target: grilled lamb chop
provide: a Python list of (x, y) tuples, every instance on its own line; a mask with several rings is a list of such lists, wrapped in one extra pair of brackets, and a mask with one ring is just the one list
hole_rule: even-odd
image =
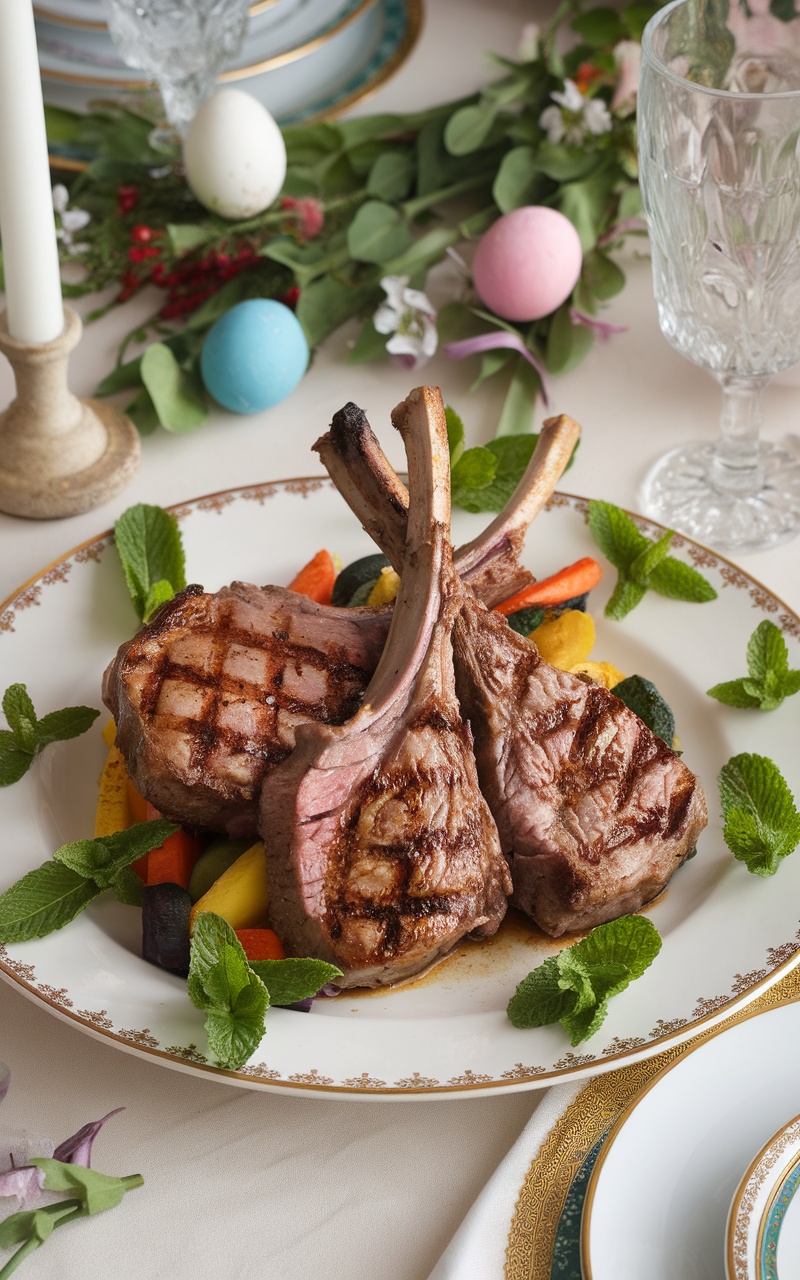
[[(257, 796), (265, 774), (292, 751), (296, 726), (310, 719), (340, 725), (355, 712), (380, 656), (389, 628), (391, 611), (324, 608), (280, 587), (257, 587), (236, 583), (213, 595), (192, 587), (178, 596), (118, 652), (103, 678), (103, 697), (117, 724), (117, 742), (136, 787), (164, 814), (189, 825), (245, 836), (257, 835)], [(558, 452), (555, 441), (551, 452), (541, 444), (504, 515), (457, 555), (457, 566), (489, 602), (508, 597), (532, 579), (516, 560), (528, 524), (555, 482), (552, 454)], [(350, 404), (336, 416), (351, 425), (345, 436), (356, 446), (359, 422), (372, 434), (362, 412)], [(385, 480), (390, 497), (393, 481), (407, 504), (407, 493), (387, 464)], [(392, 550), (398, 562), (403, 558), (403, 536)]]
[(393, 420), (405, 439), (409, 461), (411, 499), (402, 580), (387, 643), (360, 710), (343, 726), (309, 723), (298, 728), (294, 753), (265, 778), (261, 795), (261, 822), (267, 852), (271, 919), (289, 953), (322, 957), (344, 969), (343, 986), (378, 986), (407, 978), (448, 952), (466, 935), (485, 936), (495, 932), (505, 912), (510, 880), (492, 819), (478, 785), (469, 729), (460, 716), (454, 685), (451, 633), (460, 591), (448, 541), (449, 481), (444, 413), (439, 392), (421, 387), (393, 412)]
[[(659, 894), (675, 870), (693, 849), (708, 817), (700, 783), (681, 760), (610, 692), (551, 666), (497, 614), (490, 613), (462, 583), (460, 612), (454, 628), (456, 684), (461, 706), (472, 726), (480, 784), (491, 808), (513, 876), (513, 902), (551, 936), (580, 931), (640, 908)], [(390, 559), (402, 533), (404, 498), (396, 477), (390, 502), (381, 496), (387, 464), (375, 437), (361, 430), (357, 459), (350, 450), (350, 470), (332, 469), (333, 478), (357, 515), (372, 510), (371, 531), (376, 531), (380, 509), (392, 535), (380, 544)], [(328, 436), (323, 458), (344, 451), (339, 442), (347, 423)]]
[(103, 699), (116, 720), (116, 740), (135, 786), (162, 812), (187, 824), (243, 836), (257, 835), (257, 794), (264, 774), (293, 750), (296, 726), (311, 719), (339, 724), (356, 712), (384, 646), (391, 618), (373, 609), (339, 609), (322, 606), (282, 587), (257, 587), (237, 582), (211, 595), (193, 586), (178, 594), (133, 639), (123, 645), (103, 677)]

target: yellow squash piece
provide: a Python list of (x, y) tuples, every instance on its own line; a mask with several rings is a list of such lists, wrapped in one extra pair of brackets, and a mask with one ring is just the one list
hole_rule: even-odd
[(112, 717), (105, 725), (102, 731), (102, 736), (105, 743), (108, 747), (114, 746), (116, 734), (116, 726)]
[(101, 838), (126, 829), (131, 823), (127, 794), (127, 776), (123, 758), (117, 747), (112, 745), (109, 750), (106, 762), (101, 776), (98, 801), (96, 811), (94, 837)]
[(586, 675), (594, 682), (610, 690), (612, 689), (625, 678), (623, 673), (618, 670), (613, 664), (606, 662), (585, 661), (576, 664), (570, 670), (572, 674)]
[(211, 887), (192, 907), (190, 917), (190, 931), (192, 931), (198, 915), (205, 911), (213, 912), (223, 917), (235, 930), (259, 926), (264, 923), (269, 900), (265, 852), (262, 842), (257, 842), (248, 849), (213, 883)]
[(370, 606), (381, 606), (391, 603), (396, 597), (399, 589), (400, 579), (397, 573), (391, 567), (382, 567), (380, 575), (372, 589), (366, 603)]
[(595, 642), (596, 634), (594, 621), (590, 614), (577, 610), (567, 610), (555, 618), (544, 622), (531, 633), (529, 638), (533, 641), (544, 659), (559, 669), (570, 671), (575, 665), (587, 661)]

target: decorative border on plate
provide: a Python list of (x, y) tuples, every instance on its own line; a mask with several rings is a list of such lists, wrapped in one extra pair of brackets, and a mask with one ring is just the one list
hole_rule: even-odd
[(592, 1077), (555, 1123), (531, 1165), (521, 1187), (510, 1226), (505, 1257), (504, 1280), (551, 1280), (551, 1266), (559, 1228), (573, 1182), (593, 1150), (632, 1105), (642, 1090), (650, 1086), (659, 1075), (696, 1047), (739, 1022), (772, 1008), (800, 1000), (800, 969), (796, 969), (759, 996), (743, 1010), (686, 1043), (661, 1052), (657, 1056), (632, 1064), (614, 1072)]
[[(796, 1189), (800, 1156), (800, 1116), (795, 1116), (762, 1148), (745, 1173), (734, 1196), (729, 1217), (727, 1239), (727, 1267), (729, 1280), (770, 1280), (777, 1280), (775, 1261), (778, 1237), (783, 1218)], [(785, 1168), (779, 1169), (775, 1187), (762, 1209), (753, 1240), (753, 1220), (766, 1184), (772, 1181), (776, 1166), (785, 1160), (787, 1148), (795, 1148), (793, 1158)], [(784, 1196), (789, 1181), (793, 1184), (788, 1193)]]
[[(616, 1038), (595, 1053), (566, 1053), (549, 1069), (541, 1064), (515, 1064), (494, 1078), (468, 1066), (445, 1081), (416, 1072), (389, 1083), (364, 1072), (336, 1082), (314, 1068), (285, 1077), (265, 1063), (251, 1064), (235, 1073), (215, 1066), (194, 1044), (161, 1047), (149, 1028), (116, 1028), (105, 1010), (75, 1010), (69, 991), (35, 982), (35, 966), (16, 961), (0, 943), (0, 972), (72, 1020), (143, 1053), (193, 1065), (210, 1073), (287, 1088), (301, 1088), (348, 1093), (416, 1094), (479, 1091), (492, 1088), (540, 1084), (586, 1074), (590, 1066), (602, 1072), (644, 1050), (657, 1054), (660, 1046), (679, 1035), (697, 1031), (710, 1021), (719, 1022), (721, 1013), (793, 967), (800, 955), (800, 927), (793, 938), (767, 951), (766, 966), (734, 978), (729, 991), (697, 998), (690, 1016), (657, 1021), (647, 1037)], [(42, 588), (69, 582), (72, 565), (100, 561), (114, 539), (110, 529), (76, 547), (23, 584), (0, 607), (0, 635), (13, 629), (18, 612), (39, 605)], [(168, 507), (179, 521), (195, 511), (222, 513), (238, 500), (262, 503), (282, 493), (300, 494), (304, 499), (321, 490), (334, 488), (331, 478), (314, 475), (232, 488)], [(674, 545), (722, 575), (725, 585), (749, 591), (754, 607), (779, 615), (783, 629), (800, 638), (800, 619), (780, 600), (717, 553), (707, 552), (684, 537), (675, 537)], [(573, 509), (587, 520), (589, 499), (556, 491), (545, 508)], [(629, 512), (641, 530), (657, 535), (664, 530), (656, 523)]]

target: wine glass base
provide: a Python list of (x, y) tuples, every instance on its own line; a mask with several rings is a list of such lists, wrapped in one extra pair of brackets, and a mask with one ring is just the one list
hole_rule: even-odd
[(759, 443), (761, 482), (756, 490), (742, 491), (719, 486), (714, 475), (715, 444), (690, 444), (672, 451), (660, 459), (647, 474), (640, 492), (640, 505), (644, 514), (719, 551), (745, 553), (768, 549), (800, 535), (800, 441), (796, 446), (788, 441), (781, 444)]

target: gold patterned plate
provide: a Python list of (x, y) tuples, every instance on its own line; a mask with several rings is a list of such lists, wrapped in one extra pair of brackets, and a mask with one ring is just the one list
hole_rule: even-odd
[[(675, 1046), (651, 1058), (590, 1080), (556, 1122), (530, 1167), (521, 1188), (511, 1224), (506, 1251), (505, 1280), (582, 1280), (580, 1253), (581, 1224), (588, 1182), (606, 1138), (650, 1085), (697, 1046), (717, 1036), (744, 1019), (800, 1000), (800, 972), (797, 968), (753, 1001), (746, 1009), (683, 1045)], [(722, 1275), (724, 1242), (720, 1240), (715, 1277)], [(800, 1005), (794, 1009), (800, 1031)]]
[[(573, 1050), (559, 1025), (521, 1032), (509, 1024), (505, 1007), (519, 980), (561, 946), (511, 916), (493, 941), (467, 944), (428, 976), (397, 991), (319, 1001), (310, 1015), (271, 1010), (267, 1034), (251, 1061), (238, 1072), (221, 1072), (210, 1059), (201, 1014), (192, 1008), (181, 980), (140, 960), (138, 912), (101, 898), (68, 927), (39, 941), (2, 948), (0, 973), (31, 997), (83, 1030), (156, 1062), (252, 1087), (360, 1096), (445, 1095), (520, 1090), (595, 1074), (647, 1056), (720, 1020), (779, 978), (797, 960), (800, 907), (800, 859), (789, 859), (771, 881), (752, 877), (727, 851), (721, 836), (715, 793), (717, 770), (734, 753), (746, 749), (771, 755), (796, 788), (796, 719), (789, 705), (763, 716), (723, 708), (704, 694), (711, 683), (741, 673), (748, 636), (764, 616), (772, 618), (788, 638), (793, 666), (800, 665), (800, 619), (742, 571), (685, 539), (676, 539), (676, 554), (705, 571), (720, 593), (710, 605), (686, 605), (650, 596), (620, 625), (601, 616), (614, 573), (593, 593), (598, 638), (594, 657), (651, 679), (673, 706), (687, 764), (699, 773), (710, 800), (711, 821), (695, 858), (686, 863), (648, 913), (663, 936), (662, 952), (646, 974), (612, 1002), (607, 1020), (593, 1039)], [(99, 708), (101, 672), (137, 624), (108, 533), (67, 554), (14, 594), (0, 612), (0, 652), (5, 680), (26, 683), (40, 714), (78, 701)], [(345, 564), (373, 547), (327, 479), (260, 484), (192, 501), (176, 509), (185, 542), (189, 578), (213, 590), (234, 579), (286, 583), (321, 546), (336, 552)], [(5, 837), (0, 890), (49, 857), (61, 843), (90, 834), (104, 750), (99, 725), (73, 742), (51, 745), (21, 782), (0, 791), (0, 822)], [(539, 578), (596, 550), (586, 527), (587, 501), (559, 493), (536, 522), (526, 557)], [(486, 519), (458, 512), (453, 521), (456, 542), (474, 537)]]

